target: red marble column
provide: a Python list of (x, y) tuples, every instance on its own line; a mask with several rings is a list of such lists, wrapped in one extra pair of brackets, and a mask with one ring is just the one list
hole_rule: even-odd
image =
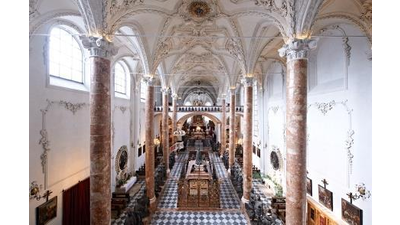
[(155, 166), (154, 157), (155, 159), (154, 150), (154, 145), (153, 141), (154, 135), (154, 127), (153, 123), (154, 119), (154, 90), (153, 79), (154, 78), (150, 77), (146, 79), (147, 87), (147, 92), (145, 104), (145, 142), (146, 146), (145, 165), (145, 179), (147, 192), (147, 196), (150, 200), (150, 211), (154, 211), (156, 207), (156, 198), (154, 190), (154, 174)]
[(281, 56), (287, 55), (286, 101), (286, 179), (286, 224), (306, 224), (306, 145), (307, 111), (307, 54), (310, 48), (315, 47), (316, 43), (314, 40), (299, 40), (295, 39), (288, 42), (283, 48), (279, 50)]
[(236, 98), (234, 97), (236, 97), (235, 93), (236, 91), (235, 87), (234, 87), (230, 89), (230, 108), (229, 133), (229, 172), (232, 167), (234, 163), (235, 155), (235, 130), (235, 123), (236, 109), (235, 111), (236, 103), (235, 105)]
[(117, 52), (111, 43), (99, 38), (82, 36), (81, 38), (84, 47), (90, 50), (91, 83), (90, 88), (90, 224), (97, 225), (109, 225), (111, 221), (111, 110), (110, 87), (110, 61), (109, 57)]
[[(173, 99), (172, 104), (173, 109), (172, 116), (172, 132), (176, 131), (177, 129), (177, 102), (178, 96), (175, 94), (172, 95), (172, 101)], [(177, 137), (173, 136), (173, 143), (170, 144), (174, 144), (176, 142), (176, 138)]]
[(244, 122), (243, 145), (243, 176), (244, 174), (243, 181), (243, 193), (242, 202), (246, 204), (249, 200), (252, 187), (252, 132), (253, 96), (253, 77), (246, 77), (243, 79), (245, 100), (244, 105)]
[(226, 101), (224, 97), (221, 101), (222, 107), (222, 115), (221, 132), (221, 141), (220, 156), (222, 157), (226, 150)]
[(163, 103), (162, 120), (162, 137), (163, 155), (164, 163), (166, 167), (167, 174), (168, 176), (170, 172), (169, 165), (169, 138), (168, 119), (168, 108), (169, 110), (168, 101), (169, 89), (162, 89), (162, 99)]

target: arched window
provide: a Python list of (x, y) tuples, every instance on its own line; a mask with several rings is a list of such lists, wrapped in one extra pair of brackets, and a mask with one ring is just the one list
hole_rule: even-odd
[(127, 78), (128, 74), (126, 70), (127, 70), (125, 62), (119, 61), (115, 64), (114, 69), (114, 76), (115, 92), (120, 94), (125, 95), (127, 94)]
[(49, 48), (49, 76), (57, 78), (84, 84), (83, 69), (83, 55), (82, 50), (79, 45), (75, 37), (63, 26), (57, 26), (52, 28), (50, 33)]

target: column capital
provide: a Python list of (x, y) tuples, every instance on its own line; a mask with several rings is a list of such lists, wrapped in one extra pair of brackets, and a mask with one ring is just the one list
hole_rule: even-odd
[(143, 76), (143, 81), (149, 86), (153, 86), (155, 82), (155, 80), (153, 76), (149, 75), (147, 76)]
[(174, 93), (171, 95), (172, 99), (177, 100), (178, 99), (178, 95), (175, 93)]
[(99, 57), (108, 59), (117, 54), (118, 50), (118, 48), (114, 46), (114, 44), (101, 37), (87, 36), (83, 35), (79, 37), (82, 41), (83, 46), (90, 51), (90, 56)]
[(287, 57), (287, 61), (299, 59), (307, 59), (308, 57), (308, 52), (313, 49), (316, 48), (317, 44), (317, 39), (313, 38), (309, 38), (311, 39), (291, 39), (283, 45), (283, 47), (278, 50), (280, 57)]
[(231, 94), (235, 93), (236, 91), (236, 86), (230, 86), (229, 91)]
[(161, 92), (165, 95), (168, 95), (170, 92), (170, 88), (161, 88)]
[(245, 87), (249, 87), (253, 86), (254, 77), (244, 77), (241, 81), (241, 82)]

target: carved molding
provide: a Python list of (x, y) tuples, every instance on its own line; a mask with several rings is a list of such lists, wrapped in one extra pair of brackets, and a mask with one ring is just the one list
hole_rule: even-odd
[[(352, 115), (353, 109), (349, 108), (347, 104), (348, 100), (343, 101), (339, 102), (332, 100), (332, 101), (325, 103), (320, 103), (318, 102), (311, 104), (308, 105), (308, 109), (313, 106), (315, 107), (325, 116), (327, 113), (335, 108), (335, 106), (339, 105), (343, 106), (348, 115), (349, 121), (349, 129), (347, 133), (347, 137), (345, 141), (345, 146), (347, 157), (347, 167), (348, 165), (347, 173), (348, 171), (347, 178), (347, 182), (348, 188), (350, 185), (350, 179), (352, 172), (354, 154), (352, 152), (352, 148), (354, 144), (354, 140), (353, 136), (355, 132), (352, 128)], [(309, 133), (308, 136), (308, 141), (310, 141), (309, 138)]]
[(47, 179), (48, 177), (47, 164), (48, 166), (48, 154), (51, 149), (50, 146), (50, 142), (48, 139), (48, 133), (46, 129), (46, 115), (53, 105), (58, 105), (63, 107), (67, 110), (72, 112), (74, 116), (76, 112), (84, 107), (89, 106), (89, 104), (85, 103), (75, 103), (75, 104), (70, 102), (61, 100), (62, 101), (51, 101), (47, 99), (46, 101), (47, 103), (46, 107), (40, 110), (42, 114), (42, 129), (39, 131), (41, 136), (39, 143), (41, 146), (42, 144), (43, 152), (40, 157), (41, 161), (42, 169), (42, 171), (44, 175), (44, 185), (45, 189), (47, 189), (48, 183)]
[(347, 133), (347, 138), (345, 142), (346, 147), (347, 151), (348, 160), (349, 166), (349, 173), (352, 174), (352, 168), (354, 155), (353, 154), (351, 151), (352, 148), (354, 144), (354, 140), (353, 136), (355, 132), (353, 131), (355, 130), (349, 130)]
[(347, 100), (341, 102), (337, 102), (334, 100), (332, 100), (332, 101), (324, 103), (325, 102), (319, 103), (321, 102), (316, 102), (308, 105), (308, 109), (313, 106), (317, 108), (324, 116), (330, 111), (338, 104), (344, 106), (348, 114), (352, 114), (351, 113), (353, 110), (348, 107), (347, 104)]
[(84, 47), (90, 51), (90, 55), (94, 57), (109, 58), (117, 54), (118, 50), (119, 49), (115, 47), (113, 43), (108, 41), (101, 37), (101, 38), (91, 36), (87, 36), (82, 35), (80, 38)]
[(351, 65), (350, 64), (351, 53), (351, 49), (352, 49), (348, 42), (349, 42), (349, 39), (344, 29), (342, 28), (338, 25), (333, 25), (326, 27), (320, 30), (319, 33), (320, 34), (322, 34), (330, 30), (338, 30), (343, 35), (342, 40), (343, 46), (347, 61), (347, 66)]
[(282, 57), (286, 56), (288, 61), (300, 59), (307, 59), (308, 57), (308, 52), (312, 49), (316, 48), (317, 44), (317, 40), (312, 38), (313, 39), (290, 39), (282, 48), (278, 50), (279, 52), (280, 57)]

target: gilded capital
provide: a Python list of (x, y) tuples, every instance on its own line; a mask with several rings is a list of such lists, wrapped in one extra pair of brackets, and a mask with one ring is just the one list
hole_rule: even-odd
[(309, 38), (311, 39), (290, 39), (282, 48), (278, 50), (280, 57), (287, 57), (287, 61), (299, 59), (307, 59), (308, 57), (308, 52), (313, 49), (316, 48), (317, 44), (317, 39), (313, 38)]
[(99, 57), (108, 59), (117, 54), (118, 50), (119, 49), (115, 47), (113, 43), (108, 41), (102, 37), (85, 36), (83, 35), (79, 37), (82, 41), (83, 46), (90, 51), (90, 55), (94, 57)]

